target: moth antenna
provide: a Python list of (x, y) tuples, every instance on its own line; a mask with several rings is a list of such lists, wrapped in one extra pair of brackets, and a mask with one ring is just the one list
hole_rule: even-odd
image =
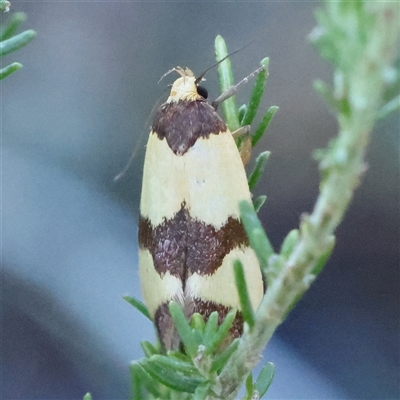
[(168, 75), (173, 72), (176, 71), (182, 67), (175, 67), (169, 70), (165, 73), (162, 76), (157, 83), (158, 84)]
[(189, 76), (193, 76), (193, 72), (189, 69), (190, 68), (177, 66), (169, 70), (159, 79), (158, 83), (160, 83), (162, 79), (171, 73), (175, 71), (176, 72), (183, 77)]
[(240, 48), (230, 53), (226, 56), (208, 68), (198, 77), (196, 78), (195, 83), (196, 85), (200, 83), (203, 79), (206, 73), (212, 69), (217, 66), (225, 60), (231, 56), (242, 50), (251, 44), (256, 39), (251, 40), (251, 41)]
[(113, 181), (115, 182), (122, 178), (128, 170), (132, 164), (133, 161), (136, 155), (138, 148), (139, 147), (135, 146), (128, 161), (123, 169), (114, 177)]
[[(126, 173), (132, 165), (133, 162), (137, 154), (144, 142), (144, 138), (146, 137), (146, 132), (144, 128), (139, 136), (139, 137), (134, 146), (131, 154), (127, 162), (121, 171), (114, 177), (113, 181), (115, 182), (121, 179)], [(161, 96), (156, 102), (152, 109), (152, 110), (149, 116), (146, 120), (145, 126), (150, 125), (152, 124), (150, 122), (156, 111), (159, 107), (162, 102), (163, 102), (163, 98)]]

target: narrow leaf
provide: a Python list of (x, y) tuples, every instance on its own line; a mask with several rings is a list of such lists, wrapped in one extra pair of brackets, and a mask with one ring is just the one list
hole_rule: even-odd
[(259, 107), (261, 100), (263, 96), (268, 75), (269, 57), (263, 59), (260, 64), (265, 68), (257, 75), (248, 106), (247, 111), (242, 121), (242, 125), (250, 125), (253, 121), (255, 117)]
[(202, 315), (198, 313), (194, 313), (191, 318), (190, 325), (193, 329), (200, 331), (203, 333), (205, 329), (206, 323), (205, 325), (204, 319)]
[(32, 30), (27, 30), (19, 34), (1, 42), (0, 43), (0, 56), (3, 56), (17, 50), (25, 45), (30, 41), (36, 36), (36, 32)]
[(331, 243), (329, 244), (328, 248), (324, 253), (318, 260), (317, 263), (312, 272), (312, 274), (317, 275), (321, 272), (328, 259), (330, 258), (332, 252), (335, 245), (335, 237), (332, 235), (330, 238)]
[(255, 131), (252, 140), (252, 142), (253, 148), (263, 136), (267, 129), (272, 119), (275, 114), (279, 109), (279, 107), (275, 106), (270, 106), (263, 118), (261, 122)]
[(260, 263), (261, 268), (264, 269), (266, 268), (268, 263), (268, 259), (274, 252), (272, 246), (265, 233), (254, 209), (251, 203), (245, 201), (239, 203), (240, 213), (241, 220), (244, 226), (250, 242), (251, 246), (255, 252)]
[(272, 382), (274, 376), (275, 370), (275, 365), (269, 361), (262, 369), (256, 381), (254, 386), (258, 393), (260, 398), (265, 394)]
[(217, 332), (213, 335), (212, 339), (205, 343), (206, 347), (206, 354), (211, 354), (215, 352), (223, 341), (227, 338), (236, 316), (236, 310), (232, 309), (228, 313), (221, 324)]
[(193, 396), (192, 400), (206, 400), (208, 397), (209, 392), (211, 384), (207, 382), (203, 384), (201, 384), (197, 387)]
[(223, 352), (215, 356), (212, 362), (211, 368), (210, 369), (210, 373), (216, 372), (219, 374), (230, 358), (231, 356), (236, 350), (239, 344), (239, 339), (235, 339)]
[(333, 94), (332, 90), (326, 83), (321, 80), (318, 79), (313, 82), (313, 87), (314, 89), (330, 107), (336, 113), (338, 109), (338, 103)]
[(83, 400), (92, 400), (92, 397), (90, 393), (89, 392), (85, 394), (83, 398)]
[(134, 361), (129, 367), (130, 371), (132, 392), (132, 400), (141, 399), (145, 396), (147, 397), (148, 393), (146, 391), (153, 395), (157, 399), (160, 395), (158, 382), (143, 369), (139, 362)]
[(250, 190), (254, 189), (258, 181), (262, 175), (265, 169), (266, 162), (268, 161), (270, 155), (270, 151), (265, 151), (261, 153), (260, 153), (256, 159), (256, 163), (254, 168), (248, 180)]
[(384, 118), (393, 112), (394, 112), (400, 109), (400, 96), (398, 96), (388, 102), (378, 111), (377, 115), (377, 119), (382, 119)]
[(253, 205), (256, 213), (258, 213), (262, 206), (265, 202), (267, 198), (267, 196), (266, 195), (262, 195), (258, 197), (253, 201)]
[(207, 321), (204, 333), (204, 337), (205, 343), (210, 342), (217, 332), (218, 324), (218, 313), (219, 312), (215, 311), (210, 314), (210, 315)]
[(300, 238), (300, 234), (298, 229), (292, 229), (288, 234), (284, 240), (282, 244), (280, 254), (287, 259), (289, 257)]
[(146, 357), (150, 358), (152, 356), (160, 353), (160, 350), (158, 349), (149, 342), (147, 341), (142, 341), (141, 344), (141, 346)]
[(240, 260), (235, 260), (233, 266), (236, 286), (238, 293), (240, 302), (241, 310), (242, 315), (244, 320), (249, 326), (251, 329), (254, 325), (255, 321), (254, 312), (252, 307), (248, 290), (245, 278), (243, 266)]
[(182, 373), (188, 376), (190, 376), (194, 374), (198, 374), (198, 371), (191, 361), (186, 361), (180, 358), (170, 355), (166, 356), (164, 355), (158, 354), (153, 356), (149, 359), (141, 359), (144, 360), (148, 360), (155, 365), (170, 371), (178, 373)]
[(0, 41), (2, 41), (11, 37), (15, 34), (19, 26), (22, 22), (26, 20), (26, 16), (25, 14), (21, 12), (16, 12), (18, 13), (13, 13), (7, 20), (0, 28)]
[(134, 307), (146, 317), (151, 321), (152, 321), (152, 319), (147, 309), (147, 308), (143, 302), (133, 297), (129, 296), (123, 296), (123, 299), (126, 301)]
[(250, 373), (246, 379), (245, 383), (246, 395), (246, 400), (251, 400), (254, 391), (254, 387), (252, 373)]
[(171, 301), (169, 305), (169, 310), (172, 318), (174, 322), (176, 328), (188, 355), (192, 358), (196, 356), (198, 349), (199, 343), (196, 339), (195, 335), (192, 334), (192, 330), (185, 316), (181, 307), (175, 302)]
[(156, 355), (149, 359), (141, 359), (140, 364), (145, 371), (164, 385), (172, 389), (183, 392), (193, 393), (199, 385), (205, 383), (206, 379), (194, 371), (193, 370), (193, 365), (186, 363), (181, 363), (178, 368), (178, 361), (174, 360), (170, 357)]
[[(231, 97), (222, 102), (222, 110), (226, 123), (228, 127), (232, 132), (238, 129), (240, 125), (238, 116), (235, 96), (231, 96)], [(231, 88), (234, 84), (233, 74), (229, 57), (219, 64), (218, 69), (219, 78), (221, 94)], [(222, 36), (218, 35), (215, 40), (215, 51), (217, 63), (219, 61), (228, 55), (228, 51), (224, 40)]]
[(238, 112), (238, 116), (240, 125), (243, 126), (244, 124), (242, 122), (244, 117), (247, 112), (247, 106), (248, 105), (244, 104), (243, 105), (239, 107)]
[(0, 80), (3, 79), (13, 73), (22, 68), (22, 64), (18, 63), (19, 62), (15, 62), (1, 69), (0, 70)]

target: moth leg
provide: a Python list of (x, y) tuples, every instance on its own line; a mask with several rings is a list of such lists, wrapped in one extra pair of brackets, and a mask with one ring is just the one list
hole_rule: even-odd
[(218, 107), (222, 102), (236, 94), (240, 87), (241, 86), (257, 75), (263, 70), (266, 68), (263, 66), (257, 69), (253, 72), (244, 78), (239, 82), (224, 92), (216, 99), (211, 104), (216, 111)]

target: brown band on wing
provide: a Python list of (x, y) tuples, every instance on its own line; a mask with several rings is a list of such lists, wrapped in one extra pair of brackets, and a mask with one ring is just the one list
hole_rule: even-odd
[(222, 264), (224, 257), (233, 249), (239, 247), (249, 247), (249, 242), (244, 228), (239, 220), (229, 216), (225, 225), (219, 229), (191, 217), (183, 201), (180, 211), (170, 219), (164, 219), (162, 223), (157, 226), (152, 226), (151, 221), (141, 216), (139, 222), (139, 244), (140, 248), (148, 249), (152, 255), (155, 269), (161, 276), (168, 271), (173, 275), (185, 282), (186, 278), (195, 272), (201, 275), (213, 275)]
[(194, 145), (197, 139), (201, 137), (206, 138), (211, 134), (218, 134), (227, 130), (227, 127), (212, 107), (205, 101), (199, 98), (199, 100), (172, 102), (163, 104), (158, 111), (155, 117), (152, 127), (152, 131), (157, 135), (160, 140), (166, 139), (169, 146), (176, 155), (182, 155), (186, 153), (188, 149)]
[[(228, 313), (232, 309), (211, 301), (205, 301), (195, 298), (197, 299), (193, 299), (192, 308), (190, 316), (194, 313), (200, 313), (203, 317), (206, 322), (212, 312), (217, 311), (218, 313), (218, 324), (220, 325), (223, 321)], [(237, 311), (233, 324), (230, 330), (230, 333), (233, 338), (237, 338), (241, 336), (243, 332), (243, 324), (244, 320), (241, 312)]]
[(196, 273), (200, 275), (211, 275), (215, 273), (218, 268), (222, 265), (223, 260), (228, 253), (235, 248), (240, 247), (249, 247), (249, 242), (243, 226), (240, 221), (230, 216), (225, 225), (219, 229), (195, 219), (190, 219), (188, 223), (187, 248), (188, 248), (186, 262), (187, 270), (189, 275)]
[(155, 227), (151, 223), (149, 219), (140, 216), (139, 223), (139, 229), (138, 236), (140, 248), (149, 250), (153, 258), (154, 266), (155, 269), (162, 277), (168, 270), (171, 275), (178, 277), (182, 282), (185, 278), (186, 266), (186, 245), (188, 213), (183, 203), (181, 209), (172, 219), (164, 219), (162, 223)]
[[(162, 303), (156, 310), (154, 318), (154, 323), (156, 327), (159, 338), (164, 348), (168, 350), (177, 350), (180, 345), (180, 340), (168, 308), (168, 303)], [(203, 317), (203, 318), (206, 323), (212, 312), (217, 311), (218, 313), (218, 326), (222, 323), (231, 308), (209, 301), (203, 301), (199, 299), (194, 299), (190, 302), (190, 306), (184, 310), (188, 321), (194, 313), (200, 313)], [(240, 311), (237, 311), (233, 324), (230, 330), (230, 335), (227, 339), (227, 345), (233, 338), (237, 338), (241, 336), (243, 332), (243, 317)]]
[(179, 348), (180, 340), (175, 328), (174, 323), (170, 315), (168, 307), (168, 303), (162, 303), (157, 309), (155, 313), (154, 319), (154, 323), (156, 327), (159, 338), (164, 348), (168, 350), (176, 350)]

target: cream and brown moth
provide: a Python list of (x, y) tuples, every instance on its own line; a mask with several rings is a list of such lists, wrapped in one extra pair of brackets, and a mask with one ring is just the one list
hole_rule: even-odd
[(263, 296), (263, 280), (258, 260), (249, 243), (245, 230), (240, 220), (239, 201), (252, 201), (242, 160), (231, 132), (212, 106), (205, 100), (207, 96), (190, 70), (176, 67), (176, 71), (181, 75), (173, 84), (169, 97), (156, 113), (148, 140), (144, 165), (140, 210), (139, 233), (139, 269), (143, 298), (156, 327), (160, 341), (166, 350), (179, 348), (180, 340), (168, 310), (168, 304), (172, 299), (181, 305), (188, 319), (195, 313), (200, 313), (206, 321), (213, 311), (218, 311), (220, 324), (231, 309), (236, 308), (238, 312), (230, 333), (232, 337), (239, 337), (243, 331), (243, 318), (233, 273), (233, 263), (238, 258), (243, 264), (252, 306), (256, 310)]

